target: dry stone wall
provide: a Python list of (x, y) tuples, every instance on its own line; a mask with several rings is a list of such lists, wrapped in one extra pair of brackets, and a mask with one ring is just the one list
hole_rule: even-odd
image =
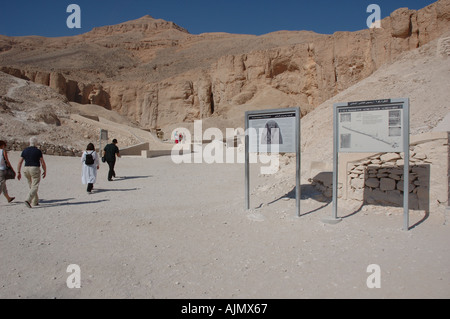
[[(377, 204), (399, 206), (403, 206), (404, 182), (404, 160), (401, 153), (394, 153), (390, 154), (376, 155), (360, 163), (349, 164), (348, 175), (348, 198), (363, 201), (368, 204)], [(410, 159), (409, 180), (409, 193), (410, 208), (428, 210), (429, 208), (429, 200), (428, 196), (430, 188), (430, 166), (432, 162), (427, 160), (427, 156), (420, 154), (416, 157), (417, 153), (412, 152)]]
[[(450, 153), (449, 148), (449, 136), (447, 132), (435, 132), (422, 134), (411, 138), (410, 151), (409, 155), (410, 161), (408, 190), (409, 194), (409, 209), (429, 211), (438, 207), (448, 206), (449, 192)], [(344, 161), (338, 165), (344, 165), (345, 169), (340, 169), (339, 191), (338, 195), (340, 198), (361, 201), (368, 204), (391, 206), (403, 206), (404, 182), (404, 153), (381, 153), (372, 155), (352, 161)], [(312, 184), (327, 197), (332, 197), (332, 176), (330, 172), (319, 174), (311, 180)]]
[[(82, 150), (78, 150), (69, 146), (65, 146), (52, 144), (44, 142), (39, 144), (39, 148), (43, 153), (47, 155), (64, 156), (77, 157), (81, 157), (83, 152)], [(12, 151), (21, 151), (28, 147), (30, 143), (20, 141), (12, 140), (8, 140), (7, 143), (7, 150)]]

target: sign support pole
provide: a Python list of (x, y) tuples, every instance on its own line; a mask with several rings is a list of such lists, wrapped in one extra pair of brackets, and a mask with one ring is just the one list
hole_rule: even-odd
[(409, 229), (409, 178), (409, 149), (404, 151), (404, 175), (403, 173), (404, 178), (404, 196), (403, 200), (404, 214), (404, 225), (403, 229), (406, 231), (410, 230)]
[(409, 125), (410, 121), (409, 106), (409, 100), (405, 101), (406, 106), (404, 109), (404, 114), (403, 118), (406, 123), (403, 123), (404, 130), (403, 135), (404, 133), (404, 139), (403, 143), (404, 147), (404, 191), (403, 189), (404, 195), (403, 201), (404, 213), (404, 228), (403, 226), (404, 231), (409, 231), (409, 158), (410, 154), (409, 150), (410, 142), (410, 132)]
[(337, 211), (338, 203), (337, 205), (338, 197), (338, 165), (339, 161), (337, 152), (334, 153), (333, 170), (333, 195), (332, 193), (333, 199), (333, 208), (332, 220), (337, 220)]
[(301, 156), (300, 151), (301, 147), (300, 136), (301, 131), (300, 126), (301, 121), (300, 118), (300, 113), (298, 108), (296, 111), (296, 119), (297, 117), (298, 121), (296, 124), (296, 133), (295, 131), (296, 137), (296, 201), (297, 217), (300, 217), (301, 215), (300, 203), (301, 199), (301, 177), (300, 179), (301, 173)]
[[(338, 149), (339, 145), (338, 146), (339, 141), (337, 136), (334, 132), (333, 136), (333, 192), (332, 197), (333, 195), (332, 218), (329, 220), (323, 220), (327, 223), (334, 224), (339, 222), (343, 219), (339, 219), (337, 215), (338, 205), (338, 181), (339, 159), (339, 153)], [(333, 130), (337, 133), (337, 122), (335, 119), (333, 122)], [(334, 119), (338, 118), (337, 117), (337, 110), (338, 109), (334, 108)]]
[(249, 192), (250, 183), (249, 178), (250, 180), (249, 173), (249, 124), (249, 120), (247, 115), (246, 114), (245, 125), (246, 130), (245, 133), (245, 209), (248, 210), (250, 209), (250, 190)]

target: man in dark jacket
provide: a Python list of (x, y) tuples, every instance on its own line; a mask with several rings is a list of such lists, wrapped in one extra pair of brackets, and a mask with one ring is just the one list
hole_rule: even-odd
[(105, 146), (103, 154), (103, 156), (109, 167), (108, 177), (108, 181), (112, 181), (113, 176), (115, 179), (116, 175), (114, 169), (116, 161), (116, 156), (121, 157), (119, 150), (116, 144), (118, 143), (116, 139), (113, 139), (112, 143)]

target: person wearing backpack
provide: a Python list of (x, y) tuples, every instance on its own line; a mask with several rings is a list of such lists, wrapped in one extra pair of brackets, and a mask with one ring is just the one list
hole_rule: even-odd
[(100, 167), (99, 166), (99, 158), (92, 143), (89, 143), (85, 151), (82, 156), (81, 160), (83, 164), (82, 169), (82, 182), (85, 186), (87, 183), (87, 192), (90, 193), (92, 192), (94, 184), (95, 184), (97, 175), (97, 171)]

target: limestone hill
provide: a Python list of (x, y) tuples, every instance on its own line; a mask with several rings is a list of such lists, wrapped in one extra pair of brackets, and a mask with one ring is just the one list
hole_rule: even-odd
[[(300, 106), (305, 114), (339, 93), (366, 78), (385, 64), (392, 62), (403, 53), (421, 47), (430, 42), (441, 37), (450, 30), (450, 0), (440, 0), (418, 11), (400, 8), (383, 20), (379, 29), (369, 29), (356, 32), (337, 32), (332, 35), (322, 35), (305, 31), (282, 31), (260, 36), (217, 33), (193, 35), (174, 23), (145, 16), (139, 19), (112, 26), (101, 27), (79, 36), (60, 38), (26, 37), (10, 37), (0, 36), (0, 70), (14, 76), (52, 87), (72, 102), (83, 104), (96, 104), (115, 111), (143, 128), (152, 130), (161, 129), (168, 135), (172, 126), (200, 119), (228, 120), (250, 108), (266, 108)], [(242, 126), (240, 119), (234, 126)]]

